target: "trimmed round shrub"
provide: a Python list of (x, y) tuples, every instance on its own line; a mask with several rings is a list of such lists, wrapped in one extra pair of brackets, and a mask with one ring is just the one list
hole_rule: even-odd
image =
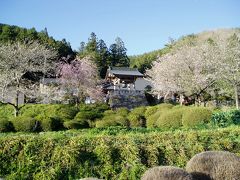
[(129, 112), (130, 111), (126, 108), (119, 108), (115, 111), (115, 115), (116, 113), (117, 115), (127, 117)]
[(78, 121), (85, 120), (93, 120), (97, 118), (99, 118), (103, 115), (101, 115), (97, 112), (93, 111), (81, 111), (78, 113), (77, 114), (74, 119), (74, 120)]
[(65, 121), (63, 125), (64, 125), (65, 128), (70, 129), (77, 129), (88, 128), (89, 126), (88, 122), (84, 120), (80, 121), (74, 120), (68, 120), (70, 121)]
[(80, 111), (96, 111), (102, 113), (107, 110), (109, 110), (109, 106), (107, 104), (103, 103), (96, 103), (94, 104), (81, 104), (79, 107)]
[(144, 114), (146, 119), (157, 112), (158, 108), (158, 106), (149, 106), (148, 108), (147, 106), (145, 113)]
[(156, 121), (159, 119), (162, 114), (171, 109), (174, 107), (172, 104), (162, 103), (162, 104), (154, 106), (146, 110), (145, 114), (146, 120), (146, 124), (147, 128), (153, 128), (157, 127), (156, 125)]
[(174, 105), (166, 103), (164, 103), (157, 105), (158, 109), (159, 110), (163, 110), (170, 109), (174, 107)]
[(228, 152), (224, 151), (207, 151), (198, 154), (191, 158), (189, 162), (187, 163), (186, 170), (190, 173), (191, 173), (194, 178), (200, 180), (230, 180), (239, 179), (240, 175), (240, 157), (239, 157), (233, 153)]
[(127, 117), (129, 112), (130, 111), (126, 108), (119, 108), (115, 111), (110, 110), (106, 110), (103, 114), (103, 118), (100, 120), (96, 121), (96, 123), (95, 124), (97, 128), (102, 128), (112, 126), (129, 126), (129, 122)]
[(127, 118), (128, 117), (125, 117), (120, 115), (114, 114), (110, 114), (112, 115), (104, 116), (105, 117), (101, 120), (96, 121), (96, 127), (99, 128), (107, 127), (112, 126), (129, 126), (129, 122)]
[(30, 104), (26, 105), (22, 108), (21, 109), (19, 113), (21, 116), (30, 117), (34, 118), (36, 116), (43, 112), (46, 108), (47, 105), (31, 105), (33, 104), (29, 105)]
[(187, 172), (184, 170), (180, 168), (169, 166), (158, 166), (160, 167), (155, 167), (151, 168), (144, 173), (141, 179), (142, 180), (193, 180), (192, 176)]
[(115, 114), (116, 113), (112, 110), (106, 110), (103, 114), (103, 116), (107, 116)]
[(62, 105), (58, 107), (57, 107), (55, 116), (63, 120), (64, 121), (72, 119), (74, 119), (74, 118), (79, 111), (78, 107), (70, 105)]
[(97, 121), (96, 122), (96, 128), (104, 128), (112, 126), (118, 126), (119, 125), (116, 121), (112, 120), (99, 120)]
[(61, 130), (63, 127), (62, 121), (59, 118), (55, 117), (46, 117), (42, 119), (41, 119), (40, 123), (41, 125), (41, 129), (44, 131), (54, 131)]
[(210, 122), (212, 114), (212, 111), (206, 108), (200, 107), (190, 107), (185, 109), (184, 110), (183, 116), (182, 120), (183, 126), (188, 127), (192, 127), (205, 124)]
[(20, 116), (13, 118), (11, 121), (13, 124), (15, 130), (19, 132), (34, 132), (38, 130), (39, 128), (39, 123), (33, 118), (31, 117)]
[(5, 117), (0, 117), (0, 132), (9, 132), (14, 130), (14, 128), (12, 122), (11, 122)]
[(129, 119), (128, 121), (127, 117), (119, 115), (115, 115), (113, 119), (117, 124), (117, 125), (122, 126), (129, 126)]
[(128, 117), (130, 124), (131, 127), (146, 127), (146, 120), (144, 115), (146, 108), (147, 107), (138, 107), (134, 109), (129, 113)]
[(108, 106), (105, 104), (91, 104), (89, 105), (84, 104), (80, 105), (80, 112), (78, 113), (77, 114), (74, 119), (76, 120), (80, 120), (84, 119), (85, 120), (89, 120), (94, 121), (96, 119), (102, 118), (104, 116), (104, 112), (107, 111), (113, 112), (114, 111), (110, 111)]
[(182, 105), (176, 105), (172, 107), (172, 111), (173, 110), (179, 109), (188, 108), (188, 106)]
[(99, 112), (103, 112), (110, 109), (109, 105), (106, 103), (96, 103), (95, 106), (96, 104), (96, 108)]
[(13, 118), (14, 116), (14, 110), (13, 106), (10, 105), (0, 104), (0, 117), (2, 117)]
[(165, 112), (159, 117), (155, 123), (157, 127), (164, 129), (173, 128), (178, 128), (182, 126), (182, 119), (183, 111), (181, 109), (177, 109), (175, 110), (169, 110)]
[(163, 111), (157, 111), (157, 112), (147, 118), (146, 123), (147, 128), (153, 128), (157, 127), (156, 124), (156, 122), (160, 117), (163, 113)]

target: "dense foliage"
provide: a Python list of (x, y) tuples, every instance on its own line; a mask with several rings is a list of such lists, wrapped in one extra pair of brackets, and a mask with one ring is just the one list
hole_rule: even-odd
[(164, 49), (157, 50), (139, 55), (129, 56), (130, 62), (130, 67), (134, 68), (138, 68), (139, 71), (143, 73), (145, 73), (146, 69), (150, 69), (152, 67), (152, 63), (157, 60), (157, 58), (169, 52), (170, 52), (171, 48), (167, 46), (168, 47), (162, 48)]
[(95, 104), (89, 105), (81, 104), (77, 106), (69, 105), (47, 105), (37, 104), (35, 105), (26, 105), (22, 107), (19, 113), (19, 117), (14, 117), (14, 109), (9, 105), (0, 105), (0, 123), (2, 128), (0, 128), (0, 132), (9, 131), (13, 131), (13, 128), (7, 128), (8, 123), (12, 123), (16, 131), (36, 132), (43, 131), (53, 131), (65, 129), (78, 129), (92, 127), (94, 123), (97, 118), (102, 118), (104, 112), (110, 108), (105, 104)]
[(129, 65), (129, 59), (127, 55), (127, 50), (125, 47), (124, 43), (121, 38), (117, 37), (115, 40), (115, 43), (111, 44), (108, 49), (108, 47), (102, 39), (98, 40), (96, 34), (92, 32), (89, 38), (87, 43), (83, 42), (81, 42), (79, 51), (78, 52), (78, 56), (81, 58), (88, 56), (90, 56), (93, 60), (97, 66), (100, 78), (104, 78), (105, 77), (107, 69), (109, 66), (128, 67)]
[(223, 111), (218, 111), (214, 113), (213, 114), (211, 120), (211, 122), (215, 125), (219, 127), (224, 127), (228, 126), (232, 124), (240, 124), (240, 111), (238, 110), (229, 110), (231, 111), (221, 112)]
[(39, 43), (58, 51), (59, 57), (66, 57), (69, 55), (74, 55), (74, 53), (71, 47), (69, 42), (67, 42), (65, 38), (60, 41), (55, 40), (53, 37), (49, 36), (46, 28), (38, 33), (35, 29), (35, 28), (28, 29), (26, 28), (22, 28), (17, 26), (13, 26), (4, 24), (0, 24), (0, 43), (2, 43), (13, 42), (18, 41), (22, 43), (26, 43), (32, 41), (38, 41)]
[(144, 171), (148, 168), (159, 165), (168, 165), (181, 167), (185, 167), (187, 161), (197, 153), (208, 150), (226, 150), (240, 155), (240, 134), (239, 127), (228, 127), (228, 128), (208, 130), (175, 131), (173, 132), (147, 131), (147, 129), (132, 130), (124, 129), (110, 129), (106, 131), (96, 129), (77, 131), (71, 131), (34, 134), (0, 134), (0, 176), (9, 179), (77, 179), (87, 177), (97, 177), (103, 179), (128, 179), (132, 180), (140, 178)]

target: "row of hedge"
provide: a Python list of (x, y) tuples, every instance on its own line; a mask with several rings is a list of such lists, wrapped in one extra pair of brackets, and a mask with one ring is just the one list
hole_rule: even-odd
[(147, 127), (151, 128), (153, 127), (157, 127), (165, 129), (171, 128), (188, 127), (194, 127), (208, 124), (211, 120), (211, 119), (213, 112), (212, 110), (204, 107), (199, 107), (189, 106), (191, 107), (183, 106), (175, 106), (164, 104), (158, 108), (154, 107), (150, 108), (147, 110), (151, 112), (155, 110), (156, 112), (146, 117), (147, 121)]
[(226, 127), (230, 125), (240, 125), (240, 110), (233, 110), (226, 112), (218, 111), (214, 111), (210, 108), (191, 106), (175, 106), (171, 104), (159, 104), (161, 105), (154, 106), (138, 107), (129, 112), (126, 108), (120, 108), (115, 111), (108, 110), (103, 113), (103, 118), (96, 121), (96, 127), (100, 127), (119, 126), (136, 127), (159, 128), (164, 130), (167, 129), (189, 128), (206, 127), (211, 127), (215, 126), (222, 127)]
[[(95, 127), (100, 128), (104, 128), (112, 126), (119, 126), (133, 128), (137, 127), (158, 128), (163, 130), (170, 129), (186, 128), (207, 127), (217, 126), (220, 127), (226, 127), (230, 125), (236, 125), (240, 124), (240, 110), (234, 110), (227, 112), (218, 111), (214, 112), (209, 108), (189, 106), (174, 106), (171, 104), (162, 104), (155, 106), (138, 107), (130, 111), (126, 108), (120, 108), (116, 110), (109, 110), (109, 107), (105, 104), (94, 104), (92, 105), (81, 105), (77, 107), (68, 105), (27, 105), (21, 109), (19, 116), (15, 118), (10, 116), (9, 107), (0, 108), (0, 128), (0, 132), (19, 131), (31, 132), (48, 131), (55, 131), (67, 129), (78, 129)], [(5, 115), (1, 112), (6, 111)]]
[(29, 132), (50, 131), (54, 131), (66, 129), (75, 129), (86, 128), (91, 127), (91, 122), (98, 118), (103, 118), (103, 112), (110, 108), (105, 104), (93, 104), (89, 105), (81, 104), (80, 106), (64, 105), (45, 105), (37, 104), (35, 105), (26, 105), (23, 107), (21, 109), (18, 117), (13, 117), (13, 107), (4, 105), (0, 106), (0, 132), (19, 131)]
[(80, 134), (72, 136), (67, 132), (67, 134), (55, 132), (48, 133), (19, 135), (13, 134), (8, 134), (0, 135), (0, 176), (9, 179), (77, 179), (87, 177), (97, 177), (103, 179), (113, 179), (123, 180), (127, 179), (132, 180), (139, 179), (146, 169), (154, 166), (165, 165), (184, 167), (191, 157), (200, 152), (210, 150), (226, 150), (240, 155), (240, 135), (239, 126), (234, 127), (222, 128), (218, 130), (200, 130), (180, 131), (156, 133), (140, 133), (125, 135), (107, 136), (102, 135), (90, 136)]

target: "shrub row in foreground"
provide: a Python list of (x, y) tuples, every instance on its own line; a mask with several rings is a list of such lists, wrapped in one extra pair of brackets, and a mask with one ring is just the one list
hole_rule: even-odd
[(150, 128), (156, 127), (164, 129), (174, 128), (178, 128), (183, 126), (186, 127), (194, 127), (207, 124), (208, 123), (210, 123), (212, 115), (212, 111), (210, 109), (202, 107), (195, 107), (177, 106), (173, 107), (169, 107), (161, 108), (157, 109), (155, 113), (150, 116), (147, 117), (147, 127)]
[(184, 167), (191, 157), (200, 152), (210, 150), (226, 150), (240, 155), (240, 133), (239, 128), (230, 128), (219, 129), (221, 130), (182, 131), (155, 133), (156, 132), (146, 133), (141, 133), (111, 136), (107, 135), (99, 135), (91, 136), (80, 133), (79, 135), (75, 134), (74, 136), (67, 132), (57, 133), (51, 132), (48, 133), (19, 135), (15, 134), (5, 134), (0, 136), (0, 176), (10, 179), (77, 179), (85, 177), (97, 177), (101, 179), (116, 179), (123, 180), (128, 179), (132, 180), (139, 179), (145, 170), (151, 167), (162, 165)]

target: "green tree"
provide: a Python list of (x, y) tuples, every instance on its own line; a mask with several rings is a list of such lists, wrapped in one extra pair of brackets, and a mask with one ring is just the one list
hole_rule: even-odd
[(121, 38), (117, 37), (114, 44), (110, 45), (109, 50), (110, 55), (109, 58), (109, 64), (112, 66), (127, 66), (128, 68), (129, 64), (129, 59), (127, 55), (127, 49), (125, 47), (124, 43)]
[(98, 52), (97, 65), (100, 75), (101, 78), (104, 78), (109, 64), (107, 63), (109, 58), (109, 52), (107, 47), (105, 43), (101, 38), (98, 43)]
[(102, 39), (99, 40), (94, 32), (93, 31), (90, 35), (90, 36), (87, 43), (81, 42), (78, 54), (79, 57), (82, 58), (90, 56), (92, 60), (93, 60), (97, 67), (99, 76), (102, 78), (104, 78), (108, 66), (107, 62), (109, 54), (108, 49), (105, 43)]
[(98, 40), (96, 35), (93, 31), (90, 35), (89, 40), (88, 38), (88, 43), (87, 43), (85, 48), (88, 53), (96, 53), (97, 52)]
[(124, 45), (124, 42), (120, 39), (122, 38), (116, 38), (115, 43), (111, 45), (109, 50), (103, 39), (98, 40), (96, 34), (92, 32), (86, 44), (83, 42), (80, 43), (80, 47), (78, 53), (78, 57), (83, 58), (89, 56), (90, 56), (92, 60), (93, 60), (97, 67), (100, 78), (104, 78), (107, 70), (109, 66), (129, 66), (129, 59), (127, 55), (127, 50)]
[(52, 49), (57, 50), (58, 54), (58, 58), (56, 59), (60, 59), (62, 57), (66, 57), (69, 55), (74, 56), (75, 54), (72, 49), (69, 43), (64, 39), (61, 41), (57, 41), (52, 37), (48, 36), (47, 28), (39, 32), (37, 32), (35, 28), (28, 29), (19, 27), (17, 26), (12, 26), (4, 24), (0, 24), (0, 43), (4, 43), (6, 44), (10, 42), (11, 43), (17, 41), (21, 43), (27, 43), (33, 41), (37, 41), (42, 45), (43, 45), (48, 48)]
[(11, 41), (13, 41), (15, 37), (15, 34), (13, 28), (10, 26), (3, 26), (2, 29), (2, 31), (0, 36), (0, 40), (4, 42)]

